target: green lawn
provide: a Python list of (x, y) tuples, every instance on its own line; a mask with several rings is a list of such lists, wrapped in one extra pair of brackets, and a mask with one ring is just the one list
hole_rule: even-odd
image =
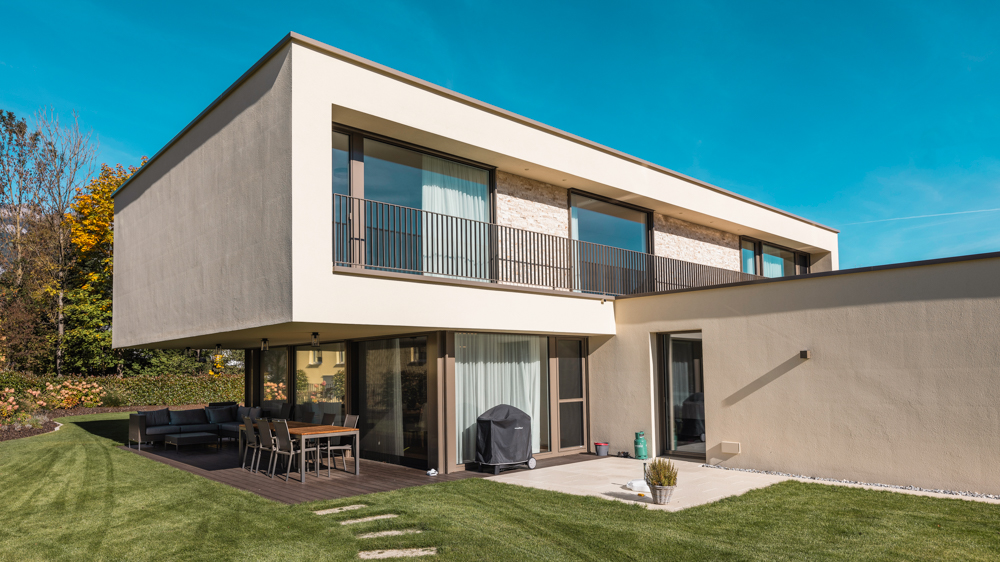
[[(355, 533), (417, 527), (423, 534), (365, 540), (361, 549), (439, 547), (440, 558), (459, 560), (633, 560), (680, 560), (923, 559), (1000, 560), (1000, 506), (957, 500), (932, 499), (887, 492), (788, 482), (709, 505), (672, 514), (600, 499), (570, 496), (474, 479), (307, 505), (285, 506), (117, 449), (125, 438), (125, 413), (63, 418), (64, 428), (52, 434), (0, 443), (0, 560), (354, 560), (361, 544)], [(337, 523), (343, 519), (384, 513), (399, 513), (399, 518), (345, 527)], [(311, 510), (365, 502), (370, 508), (331, 516), (315, 516)]]

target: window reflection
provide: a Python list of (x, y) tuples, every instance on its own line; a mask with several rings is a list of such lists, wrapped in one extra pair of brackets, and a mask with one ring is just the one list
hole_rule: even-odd
[(296, 348), (296, 395), (295, 420), (320, 424), (325, 416), (330, 415), (334, 417), (333, 425), (341, 425), (345, 414), (344, 408), (346, 389), (346, 355), (344, 343), (323, 344), (319, 347), (301, 346)]

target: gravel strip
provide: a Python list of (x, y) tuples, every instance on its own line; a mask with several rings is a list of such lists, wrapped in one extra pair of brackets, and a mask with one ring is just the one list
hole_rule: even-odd
[(894, 489), (924, 492), (966, 497), (982, 498), (996, 500), (1000, 500), (1000, 495), (979, 493), (966, 491), (957, 491), (938, 489), (928, 489), (915, 486), (906, 486), (835, 479), (793, 474), (775, 471), (768, 471), (752, 469), (726, 467), (714, 465), (703, 464), (702, 467), (726, 470), (770, 475), (809, 480), (820, 482), (828, 482), (841, 483), (890, 489)]

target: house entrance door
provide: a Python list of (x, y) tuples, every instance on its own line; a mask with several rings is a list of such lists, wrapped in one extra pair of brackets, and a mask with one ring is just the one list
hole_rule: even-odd
[(664, 416), (663, 433), (666, 438), (662, 449), (675, 454), (696, 456), (703, 459), (706, 453), (704, 376), (701, 333), (662, 334), (660, 345), (663, 355), (662, 360), (664, 380), (661, 385), (664, 395), (661, 403)]

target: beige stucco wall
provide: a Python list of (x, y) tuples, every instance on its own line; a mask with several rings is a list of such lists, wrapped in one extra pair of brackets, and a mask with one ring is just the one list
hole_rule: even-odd
[(658, 213), (654, 213), (654, 246), (656, 255), (737, 271), (741, 269), (739, 250), (739, 235), (666, 216)]
[[(634, 430), (653, 431), (652, 443), (660, 442), (654, 414), (655, 332), (703, 331), (708, 459), (710, 463), (871, 482), (1000, 493), (1000, 387), (997, 383), (1000, 345), (1000, 258), (960, 262), (811, 278), (615, 301), (619, 335), (613, 338), (591, 338), (591, 420), (594, 439), (610, 439), (614, 450), (630, 448)], [(734, 456), (721, 454), (721, 441), (740, 441), (743, 453)], [(799, 350), (812, 350), (813, 359), (800, 360)]]
[(496, 174), (496, 223), (506, 226), (563, 237), (569, 237), (569, 207), (568, 190), (542, 182), (498, 170)]
[(576, 295), (557, 296), (451, 285), (436, 282), (426, 283), (332, 273), (331, 207), (332, 201), (331, 109), (338, 104), (381, 90), (386, 110), (394, 94), (384, 88), (385, 77), (298, 45), (294, 45), (292, 171), (294, 189), (292, 214), (293, 258), (293, 315), (296, 323), (392, 326), (438, 330), (473, 330), (544, 333), (613, 334), (615, 329), (613, 305), (590, 298), (580, 298)]
[(119, 347), (290, 321), (292, 313), (291, 218), (291, 69), (290, 48), (283, 49), (169, 149), (154, 160), (115, 198), (115, 247), (113, 345)]

